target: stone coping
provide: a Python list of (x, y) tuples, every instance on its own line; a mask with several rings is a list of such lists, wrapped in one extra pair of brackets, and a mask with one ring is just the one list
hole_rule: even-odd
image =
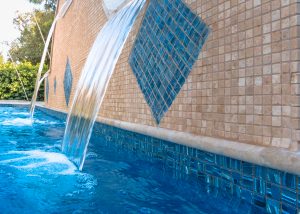
[[(31, 103), (30, 101), (22, 100), (0, 100), (0, 106), (1, 104), (3, 105), (7, 104), (12, 105), (30, 105)], [(44, 102), (37, 102), (37, 105), (40, 106), (44, 106)]]
[[(170, 130), (162, 128), (126, 122), (101, 117), (97, 117), (97, 122), (123, 129), (129, 131), (138, 133), (153, 137), (191, 147), (201, 150), (214, 153), (221, 155), (267, 167), (295, 174), (300, 175), (300, 152), (293, 152), (286, 149), (270, 147), (266, 147), (233, 141), (210, 137), (200, 136), (188, 133)], [(66, 113), (66, 112), (59, 109), (45, 107), (44, 105), (38, 104), (39, 107), (49, 109), (57, 112)]]

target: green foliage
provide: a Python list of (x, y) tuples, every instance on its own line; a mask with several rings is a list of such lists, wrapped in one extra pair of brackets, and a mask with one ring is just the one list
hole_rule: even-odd
[[(10, 50), (10, 54), (12, 55), (13, 59), (20, 62), (27, 61), (31, 62), (33, 64), (39, 63), (43, 52), (44, 47), (44, 43), (41, 36), (37, 25), (36, 24), (34, 17), (35, 16), (40, 27), (43, 35), (46, 40), (49, 30), (52, 24), (54, 17), (54, 11), (47, 11), (35, 11), (32, 13), (19, 14), (14, 20), (15, 27), (17, 27), (21, 34), (19, 38), (12, 42)], [(49, 58), (46, 62), (46, 64), (49, 64)]]
[[(24, 62), (17, 65), (10, 62), (0, 64), (0, 100), (25, 100), (25, 96), (22, 87), (15, 69), (17, 69), (19, 72), (29, 99), (31, 98), (33, 94), (35, 81), (36, 79), (36, 75), (39, 65), (33, 65), (29, 62)], [(38, 100), (44, 100), (44, 88), (43, 84), (40, 88), (38, 96)]]
[(57, 0), (29, 0), (29, 2), (36, 4), (44, 4), (44, 6), (46, 10), (50, 10), (55, 11), (56, 7), (56, 4)]
[(3, 64), (4, 62), (4, 58), (1, 52), (0, 55), (0, 64)]

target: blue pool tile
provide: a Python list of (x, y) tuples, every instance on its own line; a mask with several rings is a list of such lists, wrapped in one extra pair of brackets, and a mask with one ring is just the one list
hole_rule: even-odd
[(254, 201), (252, 201), (255, 206), (262, 208), (262, 210), (265, 210), (266, 208), (266, 199), (265, 197), (260, 195), (254, 194), (252, 200)]
[(241, 180), (242, 176), (239, 172), (232, 171), (231, 174), (232, 172), (232, 179), (234, 184), (239, 185), (240, 185)]
[(243, 161), (242, 164), (242, 170), (243, 174), (252, 176), (253, 175), (253, 171), (254, 165), (250, 163), (246, 162)]
[(240, 185), (241, 183), (241, 186), (249, 190), (253, 191), (254, 185), (254, 181), (253, 177), (245, 175), (242, 175)]
[(259, 178), (266, 180), (267, 178), (267, 173), (268, 169), (266, 167), (260, 166), (256, 166), (255, 169), (255, 175), (258, 179)]
[(290, 173), (283, 173), (282, 178), (282, 186), (293, 189), (296, 189), (297, 180), (297, 176)]
[(282, 188), (281, 193), (281, 200), (282, 202), (291, 206), (297, 207), (295, 206), (297, 206), (297, 192), (294, 190), (293, 190)]
[(249, 202), (253, 201), (252, 200), (253, 194), (253, 192), (247, 189), (245, 189), (241, 188), (241, 192), (240, 195), (241, 193), (240, 198), (241, 198)]
[(129, 62), (135, 76), (146, 101), (150, 108), (156, 122), (159, 124), (161, 120), (172, 104), (185, 82), (206, 40), (209, 33), (209, 27), (180, 0), (176, 3), (170, 0), (158, 1), (160, 0), (151, 0), (145, 15), (134, 45), (129, 58)]
[(232, 191), (233, 196), (234, 196), (238, 198), (242, 197), (241, 196), (241, 191), (242, 191), (240, 186), (238, 185), (233, 184)]
[(297, 208), (293, 206), (285, 205), (287, 204), (282, 204), (282, 210), (281, 208), (282, 214), (297, 214), (298, 212), (297, 213)]
[(266, 181), (262, 179), (256, 178), (255, 181), (254, 185), (254, 189), (255, 193), (262, 195), (265, 195), (266, 193)]
[(240, 160), (232, 159), (230, 161), (230, 168), (237, 171), (241, 171), (241, 161)]
[(267, 172), (267, 181), (273, 183), (280, 185), (281, 184), (281, 180), (283, 173), (281, 171), (273, 169), (268, 169)]
[(267, 198), (267, 212), (269, 213), (276, 214), (280, 214), (281, 212), (281, 207), (280, 202), (269, 198)]
[(270, 183), (267, 183), (266, 188), (266, 192), (268, 197), (276, 200), (280, 201), (281, 197), (281, 193), (280, 186)]

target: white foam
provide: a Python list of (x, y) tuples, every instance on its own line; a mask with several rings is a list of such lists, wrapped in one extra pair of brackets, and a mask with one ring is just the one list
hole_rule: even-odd
[(1, 122), (0, 123), (1, 125), (10, 126), (32, 126), (33, 124), (37, 124), (46, 125), (44, 124), (51, 125), (55, 125), (59, 123), (57, 122), (45, 120), (34, 119), (32, 123), (32, 120), (29, 118), (16, 118), (14, 119), (7, 119)]
[[(58, 165), (58, 164), (66, 166), (67, 169), (62, 170), (62, 171), (55, 172), (55, 173), (64, 175), (77, 173), (77, 169), (75, 165), (70, 161), (68, 159), (64, 154), (52, 152), (47, 152), (39, 150), (33, 150), (29, 151), (11, 151), (5, 154), (18, 154), (22, 156), (20, 157), (14, 158), (6, 160), (0, 161), (0, 164), (7, 164), (15, 167), (21, 169), (33, 169), (38, 168), (44, 166)], [(24, 160), (25, 164), (21, 165), (18, 165), (18, 163), (23, 162)], [(49, 173), (53, 173), (52, 171), (50, 172), (49, 170)]]
[(14, 112), (10, 114), (12, 115), (25, 116), (29, 116), (30, 115), (29, 112)]
[(10, 126), (31, 126), (32, 124), (32, 120), (29, 118), (17, 118), (13, 119), (8, 119), (1, 122), (0, 123), (1, 125)]
[(60, 124), (57, 122), (45, 120), (34, 119), (34, 123), (38, 124), (42, 124), (53, 125)]

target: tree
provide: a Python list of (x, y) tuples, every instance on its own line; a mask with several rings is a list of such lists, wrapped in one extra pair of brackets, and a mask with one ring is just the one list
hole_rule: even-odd
[(4, 58), (1, 52), (0, 53), (0, 65), (4, 63)]
[[(20, 14), (14, 19), (14, 23), (17, 28), (21, 33), (20, 37), (11, 43), (10, 52), (14, 60), (22, 62), (27, 60), (33, 64), (39, 63), (43, 52), (44, 47), (44, 43), (40, 34), (39, 29), (35, 21), (35, 17), (41, 29), (43, 35), (45, 39), (46, 39), (54, 18), (54, 13), (52, 10), (48, 10), (42, 11), (37, 10), (31, 13)], [(46, 64), (50, 63), (46, 60)]]
[(55, 11), (56, 7), (57, 0), (29, 0), (29, 2), (36, 4), (44, 4), (44, 8), (47, 10), (50, 10)]

